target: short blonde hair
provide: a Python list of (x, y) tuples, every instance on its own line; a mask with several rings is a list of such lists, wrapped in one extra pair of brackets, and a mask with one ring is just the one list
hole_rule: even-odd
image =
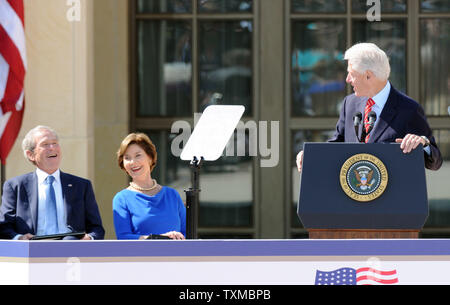
[(156, 147), (147, 135), (143, 133), (131, 133), (123, 139), (117, 152), (117, 159), (119, 167), (123, 170), (125, 170), (123, 163), (123, 158), (126, 151), (130, 145), (135, 144), (141, 147), (145, 152), (152, 160), (152, 164), (150, 164), (151, 172), (156, 165), (157, 157)]
[(378, 79), (384, 80), (388, 79), (391, 71), (388, 57), (387, 57), (386, 53), (373, 43), (358, 43), (349, 48), (345, 53), (344, 59), (349, 61), (347, 62), (351, 65), (353, 69), (362, 74), (368, 70), (372, 71)]

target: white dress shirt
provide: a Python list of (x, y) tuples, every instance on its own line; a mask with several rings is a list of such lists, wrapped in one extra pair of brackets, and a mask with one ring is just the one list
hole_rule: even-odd
[(372, 107), (372, 111), (374, 111), (375, 112), (377, 116), (377, 120), (376, 121), (373, 129), (375, 129), (378, 123), (380, 115), (387, 101), (391, 89), (391, 85), (389, 81), (387, 81), (387, 83), (384, 88), (380, 91), (374, 96), (373, 95), (372, 99), (375, 103)]

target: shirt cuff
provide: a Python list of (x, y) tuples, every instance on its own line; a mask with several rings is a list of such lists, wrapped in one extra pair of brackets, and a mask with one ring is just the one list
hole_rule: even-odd
[(427, 156), (431, 156), (431, 150), (429, 146), (428, 144), (428, 146), (423, 148), (423, 150), (429, 155)]

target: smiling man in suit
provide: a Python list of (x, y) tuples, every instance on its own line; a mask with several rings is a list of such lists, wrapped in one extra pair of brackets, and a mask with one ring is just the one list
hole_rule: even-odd
[[(51, 128), (44, 126), (37, 126), (28, 132), (23, 141), (22, 146), (26, 158), (36, 166), (36, 171), (13, 178), (5, 182), (3, 187), (2, 204), (0, 208), (0, 238), (11, 239), (27, 240), (36, 235), (46, 235), (76, 232), (87, 232), (81, 239), (85, 240), (98, 239), (103, 239), (105, 232), (103, 228), (98, 207), (90, 181), (79, 177), (62, 172), (59, 168), (62, 156), (58, 136)], [(71, 236), (64, 239), (73, 239)]]
[[(424, 152), (425, 167), (432, 170), (437, 170), (441, 167), (443, 160), (439, 149), (433, 136), (422, 107), (414, 100), (395, 89), (388, 80), (390, 73), (390, 67), (387, 55), (373, 43), (359, 43), (347, 50), (344, 59), (348, 61), (347, 76), (346, 80), (353, 88), (354, 94), (345, 97), (333, 137), (327, 142), (360, 142), (361, 137), (367, 143), (388, 143), (392, 142), (401, 143), (400, 148), (404, 153), (408, 153), (422, 145)], [(354, 126), (354, 117), (357, 112), (361, 113), (361, 118), (364, 122), (360, 125), (357, 136)], [(377, 119), (370, 132), (369, 125), (370, 112), (375, 112)], [(303, 150), (297, 154), (297, 167), (301, 172), (303, 159)], [(368, 133), (364, 131), (367, 127)]]

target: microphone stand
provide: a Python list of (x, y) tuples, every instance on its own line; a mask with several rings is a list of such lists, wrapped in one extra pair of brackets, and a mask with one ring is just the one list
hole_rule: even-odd
[[(358, 134), (359, 134), (359, 127), (361, 124), (362, 116), (361, 112), (357, 112), (359, 113), (355, 113), (354, 117), (353, 115), (354, 128), (356, 137), (361, 144), (364, 141), (362, 140), (361, 140)], [(364, 133), (364, 128), (362, 128), (363, 130), (362, 132)]]
[(365, 143), (365, 139), (368, 133), (367, 134), (363, 125), (362, 131), (360, 143)]
[(374, 126), (377, 119), (376, 113), (373, 111), (372, 110), (369, 114), (369, 128), (367, 132), (367, 134), (364, 126), (363, 127), (361, 139), (361, 142), (365, 142), (365, 140), (366, 136), (370, 134)]

